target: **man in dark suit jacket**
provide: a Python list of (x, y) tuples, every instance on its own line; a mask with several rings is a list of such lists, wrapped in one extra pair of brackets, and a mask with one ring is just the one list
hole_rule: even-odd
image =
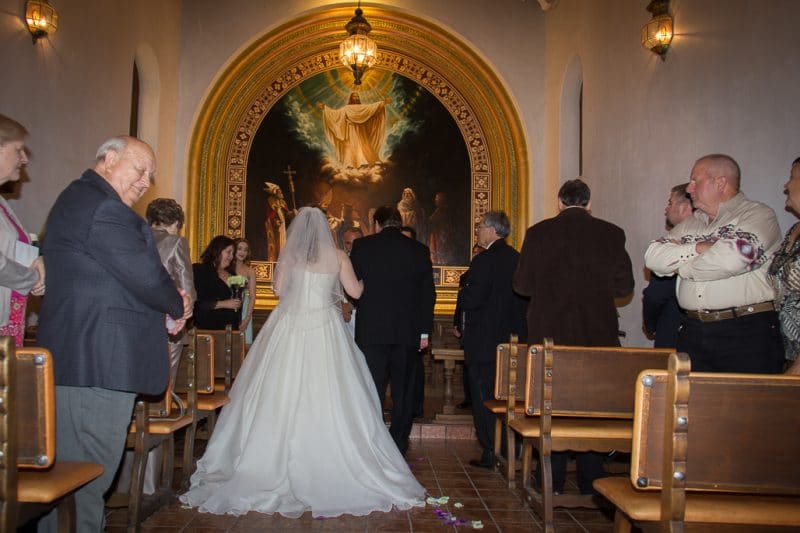
[(373, 215), (377, 233), (355, 240), (350, 257), (357, 277), (363, 280), (365, 289), (357, 304), (358, 316), (355, 328), (355, 340), (365, 356), (381, 402), (385, 395), (388, 375), (390, 379), (393, 402), (390, 433), (402, 453), (406, 453), (413, 417), (416, 367), (422, 364), (420, 352), (428, 347), (428, 339), (432, 329), (435, 294), (429, 248), (424, 245), (403, 235), (400, 231), (402, 220), (396, 208), (387, 206), (378, 208)]
[[(169, 368), (167, 349), (167, 314), (170, 318), (170, 332), (178, 333), (191, 309), (188, 297), (180, 293), (162, 264), (148, 224), (130, 208), (149, 187), (155, 171), (155, 156), (148, 145), (132, 137), (117, 137), (105, 142), (98, 151), (95, 167), (87, 171), (62, 192), (51, 211), (43, 247), (43, 255), (48, 268), (47, 295), (42, 304), (38, 342), (53, 353), (56, 391), (58, 460), (96, 462), (104, 467), (103, 475), (76, 492), (77, 531), (98, 532), (104, 529), (104, 494), (112, 482), (123, 452), (136, 393), (155, 395), (163, 392), (167, 383)], [(44, 528), (54, 525), (54, 515), (45, 519)]]
[(486, 250), (473, 258), (467, 274), (467, 280), (459, 295), (461, 307), (464, 311), (463, 340), (466, 367), (471, 393), (472, 408), (477, 437), (483, 449), (482, 458), (469, 461), (474, 466), (493, 468), (495, 460), (493, 455), (494, 425), (494, 415), (485, 406), (483, 402), (493, 397), (496, 368), (496, 348), (499, 343), (508, 342), (511, 333), (518, 334), (523, 343), (526, 337), (525, 316), (525, 300), (513, 292), (512, 280), (520, 254), (504, 241), (510, 232), (510, 222), (504, 211), (490, 211), (483, 216), (478, 226), (477, 240)]
[[(574, 179), (563, 184), (558, 195), (559, 215), (541, 222), (528, 229), (521, 252), (519, 264), (514, 277), (514, 287), (517, 292), (531, 298), (527, 314), (529, 343), (541, 343), (545, 337), (552, 337), (557, 344), (592, 346), (619, 346), (617, 313), (615, 305), (615, 298), (629, 295), (635, 286), (630, 259), (625, 249), (625, 235), (622, 229), (608, 222), (592, 217), (590, 213), (590, 189), (582, 180)], [(577, 454), (579, 487), (582, 493), (592, 493), (592, 481), (603, 475), (601, 454), (589, 453)], [(552, 454), (554, 491), (563, 492), (567, 456), (563, 454)]]
[[(675, 347), (677, 342), (678, 330), (683, 321), (684, 315), (681, 311), (677, 301), (676, 290), (677, 276), (665, 277), (658, 276), (652, 272), (649, 283), (643, 292), (642, 306), (643, 312), (643, 322), (646, 332), (654, 336), (654, 347)], [(671, 229), (692, 215), (693, 211), (691, 199), (686, 193), (688, 182), (672, 187), (668, 201), (665, 208), (666, 228)]]

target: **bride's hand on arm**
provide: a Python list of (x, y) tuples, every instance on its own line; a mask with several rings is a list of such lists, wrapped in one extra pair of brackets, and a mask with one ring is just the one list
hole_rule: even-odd
[(351, 262), (348, 256), (343, 251), (338, 250), (341, 265), (340, 274), (340, 281), (346, 293), (354, 299), (359, 299), (363, 293), (364, 285), (362, 280), (358, 280), (355, 273)]

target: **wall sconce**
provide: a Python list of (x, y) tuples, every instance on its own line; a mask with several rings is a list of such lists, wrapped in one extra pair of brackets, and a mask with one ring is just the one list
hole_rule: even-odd
[(340, 57), (342, 64), (353, 71), (355, 85), (360, 85), (362, 76), (366, 70), (374, 65), (377, 59), (377, 45), (368, 35), (372, 28), (364, 16), (359, 4), (355, 11), (355, 15), (345, 27), (349, 35), (340, 45)]
[(652, 14), (652, 18), (641, 28), (641, 40), (644, 47), (660, 56), (663, 61), (671, 43), (673, 35), (673, 18), (668, 14), (669, 0), (652, 0), (648, 5), (646, 9)]
[(47, 0), (28, 0), (26, 4), (26, 21), (34, 43), (39, 39), (45, 36), (53, 34), (57, 30), (58, 24), (58, 14), (54, 7), (50, 5)]

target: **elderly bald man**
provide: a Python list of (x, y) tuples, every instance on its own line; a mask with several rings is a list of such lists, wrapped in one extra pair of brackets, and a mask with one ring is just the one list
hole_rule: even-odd
[(726, 154), (711, 154), (698, 159), (693, 167), (687, 189), (696, 210), (693, 215), (676, 226), (663, 237), (651, 243), (645, 255), (646, 266), (659, 276), (677, 276), (677, 301), (687, 316), (678, 334), (676, 349), (690, 354), (693, 371), (767, 373), (781, 372), (783, 353), (777, 314), (773, 302), (773, 291), (767, 276), (768, 261), (782, 239), (775, 212), (763, 203), (750, 200), (740, 190), (741, 173), (738, 163)]

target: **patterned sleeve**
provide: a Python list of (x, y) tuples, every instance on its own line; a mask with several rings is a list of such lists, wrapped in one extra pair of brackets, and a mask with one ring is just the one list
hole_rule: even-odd
[(695, 281), (710, 281), (724, 279), (755, 270), (761, 267), (769, 260), (771, 252), (781, 238), (779, 226), (774, 212), (764, 205), (756, 204), (729, 223), (716, 229), (711, 235), (696, 236), (692, 243), (702, 240), (715, 242), (710, 249), (679, 267), (678, 273), (683, 278)]

